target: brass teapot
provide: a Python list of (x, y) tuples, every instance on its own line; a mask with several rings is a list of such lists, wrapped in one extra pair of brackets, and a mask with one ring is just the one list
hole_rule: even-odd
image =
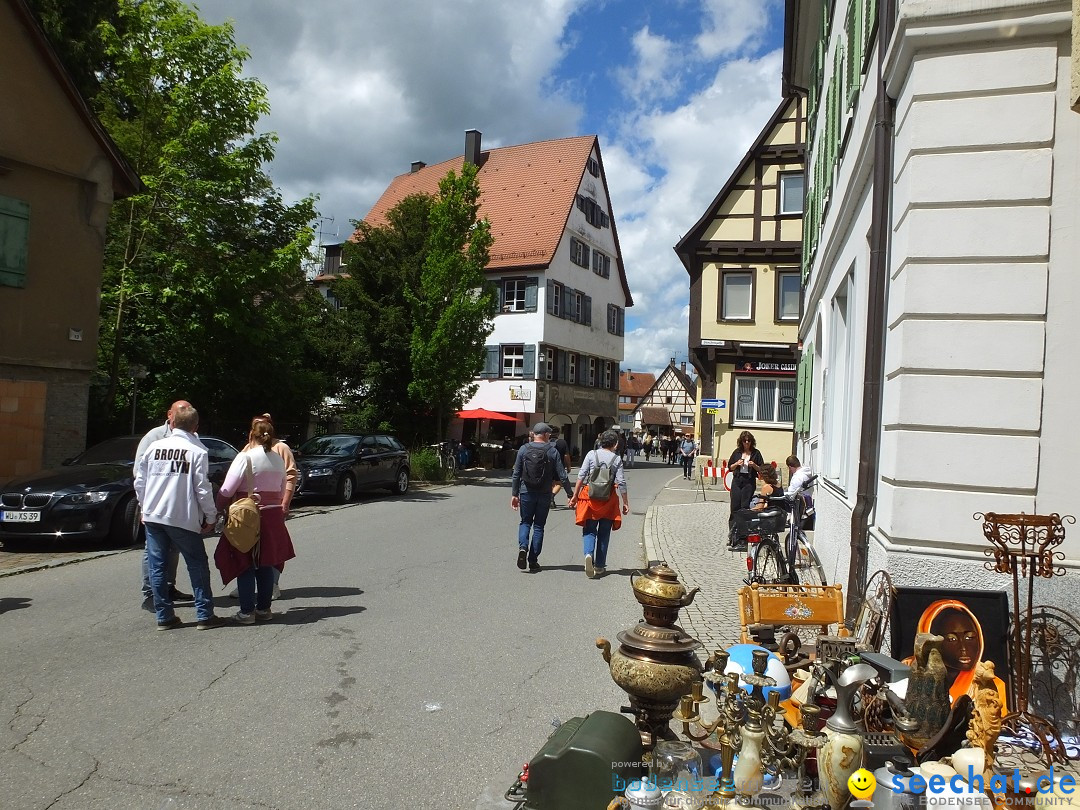
[(690, 605), (700, 588), (689, 590), (679, 581), (677, 573), (662, 562), (650, 568), (644, 575), (638, 572), (630, 576), (632, 589), (638, 602), (646, 607), (673, 608), (677, 609)]

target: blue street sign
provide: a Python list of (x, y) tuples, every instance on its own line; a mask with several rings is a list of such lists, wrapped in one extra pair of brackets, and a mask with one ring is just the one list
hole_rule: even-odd
[(726, 400), (713, 398), (715, 399), (702, 399), (700, 405), (701, 409), (711, 409), (726, 408)]

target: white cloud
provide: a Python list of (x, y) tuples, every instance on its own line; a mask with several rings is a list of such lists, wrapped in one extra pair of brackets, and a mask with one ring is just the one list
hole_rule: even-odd
[[(761, 44), (778, 25), (780, 0), (683, 0), (663, 6), (664, 14), (630, 0), (535, 0), (529, 3), (477, 0), (433, 4), (425, 0), (395, 0), (359, 13), (354, 4), (333, 0), (203, 0), (197, 4), (208, 22), (236, 18), (236, 40), (252, 52), (246, 71), (268, 85), (272, 113), (259, 129), (276, 131), (280, 139), (271, 175), (288, 200), (318, 192), (320, 210), (335, 221), (324, 226), (330, 240), (350, 234), (349, 220), (363, 217), (393, 176), (408, 171), (411, 161), (439, 162), (463, 152), (465, 129), (480, 129), (488, 147), (597, 132), (600, 140), (620, 241), (635, 306), (628, 313), (624, 366), (658, 372), (672, 356), (686, 358), (688, 277), (672, 248), (700, 217), (780, 100), (780, 54), (759, 55)], [(601, 17), (610, 22), (600, 29), (586, 27)]]

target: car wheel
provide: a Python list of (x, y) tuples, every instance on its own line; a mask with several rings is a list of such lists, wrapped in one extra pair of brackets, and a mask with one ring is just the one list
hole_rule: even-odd
[(403, 467), (398, 470), (396, 479), (390, 490), (395, 495), (403, 495), (407, 493), (410, 481), (409, 471)]
[(337, 497), (339, 502), (343, 503), (347, 503), (351, 501), (355, 493), (355, 482), (351, 474), (345, 473), (340, 480), (337, 489)]
[(115, 509), (113, 514), (110, 531), (110, 541), (116, 545), (125, 547), (135, 545), (138, 541), (142, 525), (139, 519), (139, 505), (133, 494), (119, 503)]

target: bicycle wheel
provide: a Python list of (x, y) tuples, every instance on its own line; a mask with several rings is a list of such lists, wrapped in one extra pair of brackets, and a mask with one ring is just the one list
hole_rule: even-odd
[(772, 539), (760, 541), (754, 555), (753, 576), (753, 581), (766, 584), (781, 584), (789, 582), (786, 567), (777, 543)]
[(828, 584), (825, 575), (823, 566), (813, 546), (808, 540), (803, 532), (798, 531), (798, 544), (795, 568), (798, 574), (798, 578), (801, 583), (811, 585), (823, 585)]

